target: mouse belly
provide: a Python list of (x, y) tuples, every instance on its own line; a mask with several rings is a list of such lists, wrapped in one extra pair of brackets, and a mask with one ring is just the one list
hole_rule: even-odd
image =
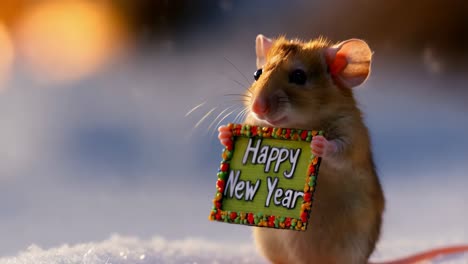
[[(353, 242), (355, 245), (344, 246), (342, 242), (327, 236), (327, 232), (321, 231), (311, 228), (304, 232), (296, 231), (280, 230), (258, 227), (254, 227), (254, 236), (257, 249), (266, 259), (275, 264), (286, 264), (290, 263), (305, 264), (331, 264), (354, 263), (358, 264), (367, 263), (368, 256), (372, 250), (367, 249), (367, 245), (359, 245), (359, 241)], [(359, 234), (350, 232), (347, 234), (342, 234), (340, 239), (349, 241), (356, 239), (353, 235)]]
[[(253, 233), (258, 251), (272, 263), (278, 264), (285, 263), (311, 264), (318, 263), (325, 264), (344, 263), (359, 264), (366, 263), (375, 246), (379, 234), (383, 207), (383, 198), (380, 189), (377, 189), (377, 196), (382, 197), (381, 202), (375, 200), (373, 193), (364, 191), (368, 186), (363, 186), (360, 181), (355, 184), (344, 184), (343, 179), (349, 177), (341, 177), (342, 181), (334, 181), (338, 176), (329, 174), (324, 163), (322, 168), (307, 229), (305, 232), (300, 231), (282, 230), (267, 228), (255, 227)], [(370, 178), (376, 175), (369, 175)]]

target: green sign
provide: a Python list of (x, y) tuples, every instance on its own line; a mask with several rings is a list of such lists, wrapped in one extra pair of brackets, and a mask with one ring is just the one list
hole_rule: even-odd
[(306, 230), (316, 184), (320, 159), (312, 155), (310, 151), (310, 143), (313, 136), (320, 132), (306, 130), (252, 126), (236, 124), (228, 124), (234, 136), (223, 151), (221, 164), (216, 185), (217, 190), (209, 218), (210, 220), (264, 227), (297, 230), (302, 231)]

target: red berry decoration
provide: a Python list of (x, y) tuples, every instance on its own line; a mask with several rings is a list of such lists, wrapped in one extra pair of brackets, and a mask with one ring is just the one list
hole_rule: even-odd
[(220, 171), (227, 172), (229, 168), (229, 164), (227, 163), (221, 163), (220, 169), (222, 170)]
[(235, 212), (231, 212), (230, 217), (230, 218), (233, 222), (237, 217), (237, 213)]
[(247, 217), (247, 219), (249, 223), (250, 224), (254, 224), (254, 215), (251, 213), (249, 213)]
[(215, 216), (216, 218), (216, 220), (221, 220), (222, 219), (222, 215), (220, 211), (221, 210), (218, 210)]
[(217, 182), (217, 187), (219, 191), (219, 192), (223, 193), (224, 191), (225, 185), (225, 181), (219, 179)]
[(286, 227), (289, 228), (291, 224), (291, 218), (287, 217), (285, 220), (285, 222), (284, 222)]
[(300, 216), (302, 222), (305, 222), (303, 223), (307, 222), (307, 212), (303, 211)]
[(273, 131), (273, 128), (269, 127), (267, 129), (269, 135), (271, 135)]
[(305, 130), (303, 131), (302, 131), (301, 135), (301, 139), (304, 140), (306, 140), (307, 136), (307, 131)]
[(233, 143), (231, 139), (226, 145), (226, 149), (229, 151), (232, 151), (233, 149)]
[(309, 192), (307, 193), (305, 193), (304, 196), (304, 201), (309, 202), (311, 199), (311, 193)]
[(251, 129), (252, 136), (257, 136), (258, 134), (256, 125), (255, 127), (254, 125)]
[(268, 226), (270, 227), (274, 227), (275, 225), (275, 216), (271, 216), (269, 217), (268, 218)]
[(235, 131), (236, 135), (241, 135), (242, 125), (238, 124), (237, 124), (235, 128)]
[(315, 172), (315, 168), (311, 163), (308, 168), (308, 175), (310, 175), (314, 173)]

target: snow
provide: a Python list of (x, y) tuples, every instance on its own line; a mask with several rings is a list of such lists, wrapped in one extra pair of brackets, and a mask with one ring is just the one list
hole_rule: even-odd
[(8, 257), (0, 259), (0, 264), (39, 264), (43, 263), (52, 264), (66, 264), (71, 263), (94, 264), (125, 264), (130, 263), (141, 264), (150, 263), (154, 264), (161, 263), (184, 263), (188, 264), (203, 263), (262, 263), (261, 258), (256, 254), (252, 245), (248, 244), (235, 244), (219, 243), (202, 239), (197, 239), (189, 238), (182, 240), (176, 240), (170, 241), (160, 237), (155, 237), (149, 240), (142, 240), (137, 238), (125, 237), (114, 235), (110, 239), (100, 242), (91, 242), (70, 246), (66, 244), (52, 249), (45, 250), (35, 245), (30, 246), (26, 251), (20, 252), (16, 257)]
[[(14, 257), (0, 258), (0, 264), (68, 264), (72, 263), (93, 264), (140, 264), (175, 263), (186, 264), (209, 263), (215, 264), (220, 263), (268, 263), (256, 253), (253, 245), (249, 243), (221, 243), (205, 239), (189, 238), (181, 240), (168, 240), (161, 237), (155, 237), (149, 240), (143, 240), (136, 238), (114, 235), (106, 241), (84, 243), (70, 246), (66, 244), (59, 247), (48, 249), (42, 249), (36, 245), (32, 245)], [(378, 261), (394, 259), (433, 248), (454, 244), (454, 240), (440, 240), (432, 244), (425, 241), (396, 241), (379, 244), (373, 258)], [(440, 264), (468, 264), (468, 253), (440, 257), (429, 263)]]

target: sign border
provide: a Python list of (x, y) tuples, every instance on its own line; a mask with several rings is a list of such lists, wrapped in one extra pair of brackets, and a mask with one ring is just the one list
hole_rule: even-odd
[(254, 138), (277, 139), (283, 140), (311, 142), (314, 135), (323, 135), (323, 131), (283, 128), (279, 128), (256, 126), (229, 123), (228, 126), (233, 135), (222, 152), (222, 160), (217, 175), (216, 189), (217, 189), (213, 202), (213, 206), (209, 216), (209, 220), (230, 223), (241, 224), (251, 226), (264, 227), (302, 231), (306, 231), (313, 201), (313, 197), (316, 189), (318, 173), (321, 160), (322, 159), (311, 154), (307, 172), (305, 176), (304, 197), (300, 213), (296, 218), (270, 215), (265, 215), (260, 212), (244, 212), (222, 211), (223, 195), (226, 181), (230, 172), (230, 164), (233, 154), (235, 140), (239, 137)]

